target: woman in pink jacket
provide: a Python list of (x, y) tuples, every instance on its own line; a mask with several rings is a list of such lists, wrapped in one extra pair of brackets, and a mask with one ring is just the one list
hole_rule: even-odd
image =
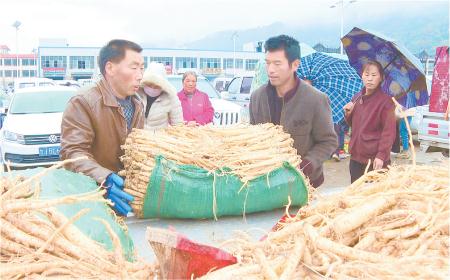
[(192, 71), (189, 71), (184, 74), (182, 79), (183, 85), (183, 89), (178, 93), (178, 97), (180, 100), (183, 112), (183, 117), (185, 122), (189, 125), (204, 125), (212, 122), (213, 120), (214, 110), (207, 94), (198, 90), (196, 87), (197, 79), (196, 73)]

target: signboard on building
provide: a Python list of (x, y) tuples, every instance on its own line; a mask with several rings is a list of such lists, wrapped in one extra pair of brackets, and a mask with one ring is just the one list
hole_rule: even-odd
[(220, 68), (203, 68), (202, 70), (202, 74), (205, 75), (218, 75), (222, 73), (222, 69)]
[(66, 69), (67, 68), (61, 68), (49, 67), (45, 67), (47, 68), (42, 68), (43, 74), (43, 76), (47, 78), (58, 77), (65, 77)]

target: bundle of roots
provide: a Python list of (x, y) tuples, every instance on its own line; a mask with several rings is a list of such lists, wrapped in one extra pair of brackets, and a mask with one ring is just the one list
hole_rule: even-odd
[(333, 279), (450, 279), (449, 258), (449, 167), (448, 162), (438, 166), (418, 166), (412, 165), (396, 166), (387, 170), (370, 172), (351, 185), (342, 193), (317, 200), (290, 217), (280, 230), (269, 233), (263, 241), (254, 242), (244, 233), (220, 245), (239, 258), (239, 263), (208, 274), (204, 279), (321, 279), (325, 277)]

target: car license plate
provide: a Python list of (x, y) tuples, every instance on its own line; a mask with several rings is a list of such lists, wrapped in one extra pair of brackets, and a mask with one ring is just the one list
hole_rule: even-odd
[(39, 148), (39, 156), (43, 157), (46, 156), (50, 156), (59, 155), (60, 151), (60, 146), (53, 146), (49, 147), (43, 147)]

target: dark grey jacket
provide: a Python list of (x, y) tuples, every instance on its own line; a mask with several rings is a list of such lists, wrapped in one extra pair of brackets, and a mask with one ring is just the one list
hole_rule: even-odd
[[(286, 132), (288, 132), (294, 140), (294, 146), (297, 150), (298, 154), (302, 157), (302, 162), (301, 166), (306, 176), (308, 176), (313, 186), (318, 187), (323, 181), (323, 162), (329, 158), (338, 146), (337, 139), (333, 126), (331, 110), (328, 97), (317, 89), (301, 81), (293, 97), (283, 105), (280, 122)], [(271, 122), (269, 103), (269, 91), (276, 90), (270, 84), (266, 84), (254, 91), (251, 96), (250, 107), (250, 123), (255, 124)]]

